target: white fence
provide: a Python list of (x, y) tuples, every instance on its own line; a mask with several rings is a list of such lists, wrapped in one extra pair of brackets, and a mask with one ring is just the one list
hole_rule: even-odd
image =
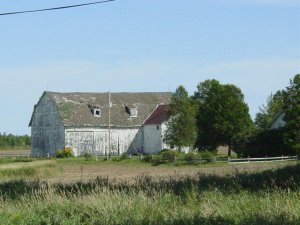
[(272, 157), (254, 158), (228, 158), (228, 163), (242, 163), (259, 162), (266, 162), (283, 161), (298, 160), (298, 156), (282, 156), (280, 157)]

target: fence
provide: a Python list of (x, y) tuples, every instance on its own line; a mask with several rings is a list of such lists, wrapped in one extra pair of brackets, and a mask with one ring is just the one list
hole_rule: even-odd
[(282, 156), (280, 157), (267, 157), (257, 158), (253, 158), (247, 157), (249, 158), (228, 158), (228, 163), (242, 163), (259, 162), (266, 162), (283, 161), (298, 160), (298, 157), (296, 156)]
[(10, 158), (17, 157), (15, 158), (24, 157), (30, 157), (31, 153), (31, 151), (29, 150), (3, 150), (1, 151), (0, 152), (0, 158)]

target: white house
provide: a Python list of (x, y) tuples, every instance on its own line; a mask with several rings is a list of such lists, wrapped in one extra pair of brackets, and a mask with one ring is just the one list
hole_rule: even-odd
[(269, 126), (269, 129), (278, 129), (284, 127), (285, 125), (286, 124), (284, 120), (285, 114), (283, 110), (281, 110), (275, 117), (272, 121)]
[(112, 155), (119, 155), (125, 152), (133, 152), (155, 153), (166, 147), (163, 141), (164, 132), (168, 118), (168, 106), (172, 93), (166, 92), (137, 93), (69, 93), (44, 92), (35, 107), (29, 125), (31, 127), (32, 147), (32, 155), (37, 156), (55, 155), (56, 151), (65, 147), (72, 147), (75, 156), (81, 155), (85, 153), (101, 155), (111, 154)]

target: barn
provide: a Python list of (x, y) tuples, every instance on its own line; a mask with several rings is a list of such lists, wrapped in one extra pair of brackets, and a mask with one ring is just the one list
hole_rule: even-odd
[(40, 156), (55, 155), (56, 151), (65, 147), (71, 147), (75, 156), (83, 155), (86, 153), (94, 155), (119, 155), (125, 152), (134, 153), (138, 152), (149, 153), (155, 153), (168, 146), (163, 142), (163, 137), (167, 122), (169, 118), (168, 113), (170, 100), (172, 93), (166, 92), (121, 93), (77, 93), (79, 92), (66, 93), (50, 92), (46, 91), (42, 95), (34, 108), (29, 125), (31, 127), (32, 147), (32, 156)]

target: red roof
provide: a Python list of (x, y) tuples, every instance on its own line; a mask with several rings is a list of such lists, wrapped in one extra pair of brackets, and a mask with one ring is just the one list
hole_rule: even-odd
[(169, 119), (169, 115), (168, 114), (170, 110), (170, 106), (168, 105), (159, 105), (149, 117), (145, 122), (144, 124), (148, 125), (155, 124), (161, 124)]

